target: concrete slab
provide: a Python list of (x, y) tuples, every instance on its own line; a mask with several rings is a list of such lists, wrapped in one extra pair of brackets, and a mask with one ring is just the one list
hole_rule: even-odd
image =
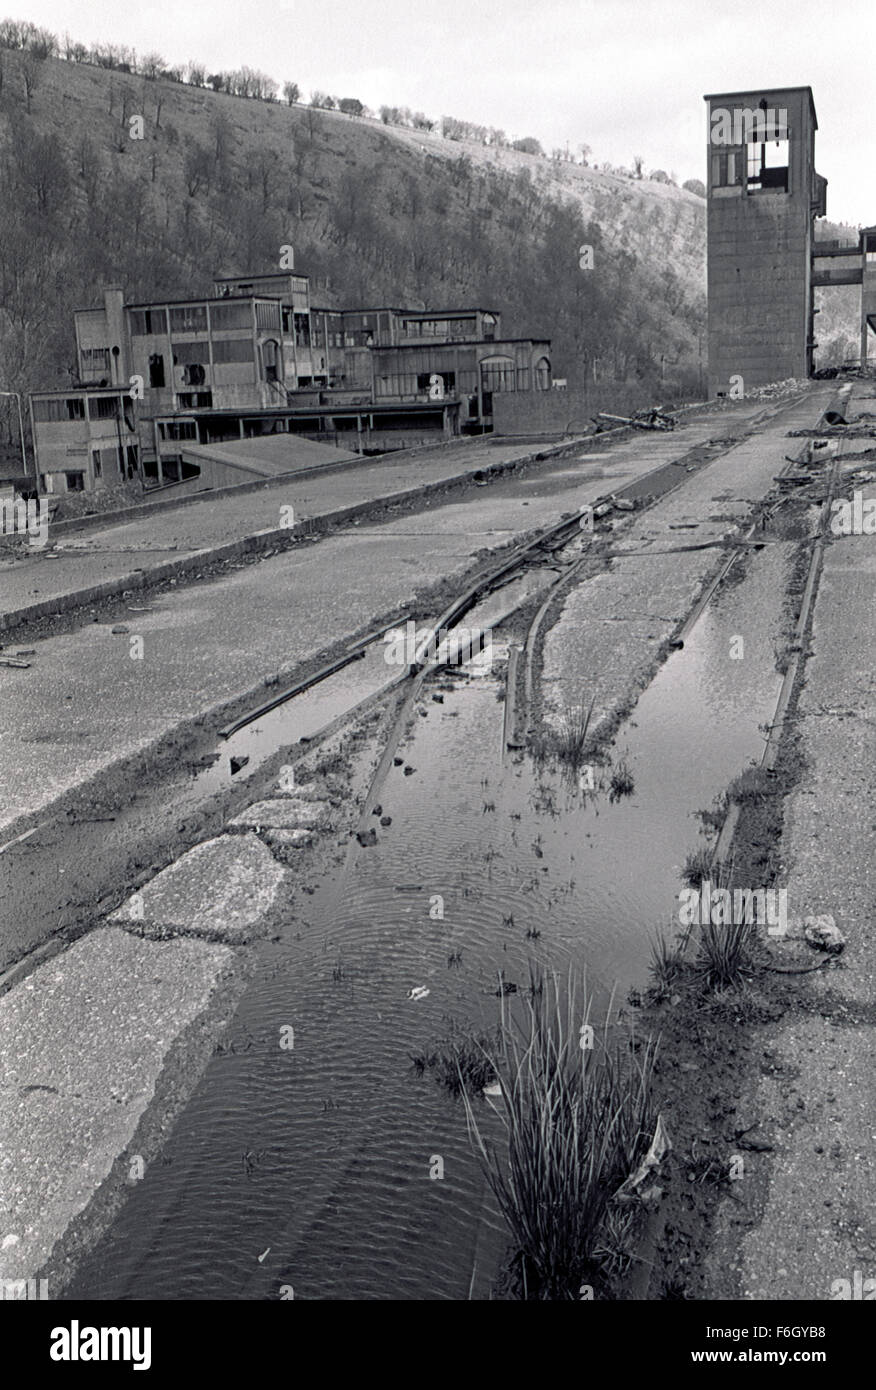
[(130, 1142), (151, 1099), (171, 1045), (205, 1008), (218, 981), (235, 959), (229, 947), (181, 939), (159, 943), (146, 941), (106, 926), (87, 935), (0, 998), (0, 1132), (4, 1138), (0, 1168), (0, 1280), (31, 1278), (47, 1260), (55, 1243), (84, 1208)]
[(220, 836), (195, 846), (130, 897), (108, 920), (121, 923), (142, 923), (180, 929), (192, 933), (201, 932), (233, 942), (246, 939), (255, 925), (271, 907), (285, 873), (256, 835), (233, 836)]
[(328, 818), (329, 806), (324, 802), (307, 802), (289, 797), (259, 801), (229, 822), (229, 828), (293, 829), (297, 828), (312, 829), (324, 826)]
[(270, 847), (279, 851), (290, 850), (300, 850), (308, 847), (313, 842), (313, 836), (311, 831), (304, 829), (274, 829), (265, 832), (265, 840)]

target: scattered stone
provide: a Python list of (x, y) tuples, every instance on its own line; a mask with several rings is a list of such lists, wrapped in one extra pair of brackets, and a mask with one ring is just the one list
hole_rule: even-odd
[(433, 693), (431, 697), (433, 702), (440, 704), (444, 704), (444, 695), (439, 693)]
[(630, 512), (635, 510), (635, 504), (633, 500), (626, 498), (617, 498), (614, 503), (614, 505), (617, 510)]
[(392, 822), (392, 818), (388, 815), (383, 815), (380, 820), (380, 825), (384, 827), (388, 827)]
[(413, 767), (409, 765), (405, 765), (403, 771), (405, 776), (412, 775), (414, 771)]
[(119, 624), (112, 627), (111, 631), (113, 635), (127, 635), (130, 631), (129, 627), (123, 624)]
[(375, 828), (371, 828), (366, 831), (357, 831), (357, 839), (360, 846), (369, 847), (376, 845), (377, 841), (377, 836)]
[(235, 755), (230, 760), (230, 770), (232, 775), (236, 774), (239, 770), (247, 764), (250, 760), (248, 756), (243, 756)]
[(404, 760), (400, 757), (396, 756), (393, 760), (394, 766), (401, 766)]
[(382, 815), (382, 804), (378, 804), (372, 809), (372, 814), (378, 816), (378, 817)]
[(845, 947), (845, 938), (837, 927), (832, 914), (822, 914), (805, 917), (803, 921), (804, 936), (808, 944), (814, 948), (836, 954), (840, 953)]

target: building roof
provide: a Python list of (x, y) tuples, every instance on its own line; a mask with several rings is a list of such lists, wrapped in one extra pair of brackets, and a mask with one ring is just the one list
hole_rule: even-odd
[(392, 313), (424, 318), (458, 317), (484, 313), (500, 316), (501, 311), (494, 308), (490, 309), (471, 307), (461, 309), (423, 310), (396, 306), (356, 307), (333, 308), (311, 305), (311, 312), (341, 314)]
[(224, 305), (230, 302), (265, 301), (281, 303), (281, 296), (260, 293), (248, 295), (241, 295), (227, 298), (209, 294), (183, 299), (161, 299), (125, 304), (125, 309), (144, 309), (176, 306), (181, 305), (198, 305), (203, 304)]
[(447, 341), (443, 340), (431, 339), (423, 343), (409, 343), (374, 345), (372, 350), (378, 353), (383, 352), (418, 351), (425, 347), (445, 348), (450, 347), (470, 347), (488, 345), (491, 349), (496, 350), (503, 344), (526, 343), (550, 346), (552, 340), (527, 337), (503, 337), (499, 339), (467, 339)]
[(36, 390), (27, 393), (31, 399), (58, 397), (68, 398), (77, 395), (107, 393), (105, 394), (130, 395), (130, 385), (110, 385), (102, 386), (98, 384), (93, 385), (73, 385), (66, 387)]
[(706, 94), (703, 99), (708, 102), (719, 100), (734, 101), (746, 98), (761, 97), (767, 94), (775, 96), (779, 96), (803, 93), (808, 94), (814, 129), (818, 127), (813, 95), (811, 87), (807, 85), (795, 87), (773, 87), (765, 86), (755, 89), (738, 92)]
[(213, 276), (214, 283), (233, 283), (241, 280), (246, 281), (260, 279), (281, 278), (286, 279), (291, 276), (307, 280), (311, 279), (308, 274), (291, 269), (286, 271), (252, 272), (231, 276)]

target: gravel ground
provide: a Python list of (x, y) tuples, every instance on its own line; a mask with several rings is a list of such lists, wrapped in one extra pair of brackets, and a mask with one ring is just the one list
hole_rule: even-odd
[(776, 1146), (760, 1222), (736, 1244), (733, 1203), (723, 1204), (711, 1265), (736, 1273), (741, 1298), (827, 1301), (837, 1280), (876, 1279), (876, 1219), (874, 1215), (876, 1116), (873, 1081), (876, 1064), (876, 941), (871, 930), (876, 902), (876, 814), (872, 791), (876, 778), (876, 666), (876, 536), (837, 538), (827, 547), (814, 618), (812, 651), (800, 700), (798, 731), (807, 768), (786, 809), (782, 856), (787, 867), (789, 912), (792, 916), (831, 913), (848, 941), (837, 967), (794, 986), (804, 1008), (760, 1033), (761, 1073), (750, 1103)]

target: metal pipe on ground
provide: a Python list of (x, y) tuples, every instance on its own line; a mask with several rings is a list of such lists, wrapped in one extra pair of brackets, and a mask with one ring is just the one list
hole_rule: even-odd
[(818, 423), (823, 423), (830, 426), (848, 424), (848, 410), (852, 389), (852, 383), (845, 383), (831, 399), (821, 416)]

